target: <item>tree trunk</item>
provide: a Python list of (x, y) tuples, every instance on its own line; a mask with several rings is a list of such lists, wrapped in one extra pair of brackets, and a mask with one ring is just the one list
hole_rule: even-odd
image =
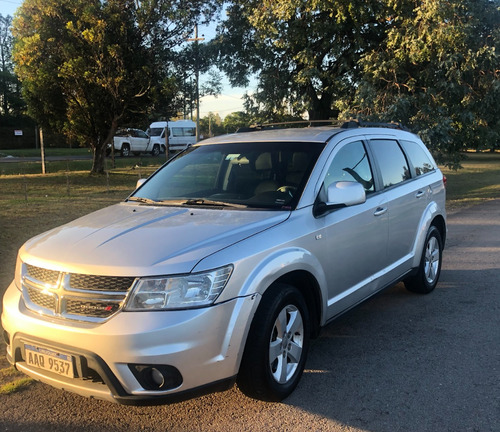
[(332, 114), (333, 95), (327, 92), (323, 92), (320, 97), (312, 85), (307, 88), (306, 94), (310, 101), (310, 107), (308, 110), (309, 120), (327, 120), (331, 118)]
[(106, 146), (102, 141), (96, 145), (92, 145), (93, 159), (93, 163), (92, 165), (91, 174), (105, 174), (104, 166), (105, 168), (105, 152)]
[(106, 150), (108, 143), (112, 144), (113, 138), (117, 129), (118, 125), (118, 121), (119, 117), (115, 116), (112, 121), (111, 126), (105, 139), (98, 138), (96, 143), (90, 145), (93, 153), (93, 163), (91, 171), (91, 174), (104, 174), (105, 170), (105, 166)]

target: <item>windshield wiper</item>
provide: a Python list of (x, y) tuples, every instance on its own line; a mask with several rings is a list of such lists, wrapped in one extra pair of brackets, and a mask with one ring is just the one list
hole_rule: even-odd
[(160, 202), (152, 199), (141, 197), (136, 196), (132, 196), (128, 198), (127, 197), (127, 201), (131, 201), (148, 204), (152, 204), (156, 205), (160, 204)]
[(243, 208), (247, 208), (247, 206), (242, 204), (237, 204), (220, 201), (209, 200), (207, 199), (197, 198), (199, 199), (191, 199), (184, 202), (183, 205), (192, 206), (211, 206), (222, 207)]
[(183, 205), (183, 201), (179, 200), (156, 200), (148, 198), (136, 196), (133, 196), (128, 198), (127, 197), (127, 201), (131, 201), (152, 205), (158, 205), (156, 206), (165, 205)]

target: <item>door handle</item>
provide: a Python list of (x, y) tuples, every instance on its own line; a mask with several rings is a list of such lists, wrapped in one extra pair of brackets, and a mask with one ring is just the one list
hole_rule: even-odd
[(380, 216), (386, 213), (387, 211), (387, 207), (379, 207), (375, 210), (374, 215), (375, 216)]
[(418, 191), (415, 196), (416, 198), (420, 198), (424, 196), (425, 194), (425, 192), (423, 191)]

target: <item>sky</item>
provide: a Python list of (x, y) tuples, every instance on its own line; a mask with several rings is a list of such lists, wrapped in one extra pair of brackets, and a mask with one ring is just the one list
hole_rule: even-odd
[[(242, 96), (246, 93), (254, 90), (251, 88), (232, 88), (229, 84), (228, 80), (224, 78), (222, 93), (217, 97), (207, 96), (200, 99), (200, 117), (203, 118), (210, 112), (217, 113), (223, 118), (230, 113), (243, 110), (243, 103)], [(17, 8), (22, 4), (22, 0), (0, 0), (0, 13), (4, 16), (10, 15), (13, 16)], [(200, 37), (204, 36), (207, 41), (214, 36), (215, 30), (213, 26), (205, 27), (200, 27), (198, 31)]]

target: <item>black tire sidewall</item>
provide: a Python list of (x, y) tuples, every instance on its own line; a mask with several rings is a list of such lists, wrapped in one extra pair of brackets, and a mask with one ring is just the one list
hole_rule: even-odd
[[(439, 231), (435, 226), (431, 226), (428, 231), (425, 240), (418, 271), (416, 275), (405, 282), (407, 289), (413, 292), (426, 294), (432, 292), (435, 288), (439, 280), (442, 263), (442, 253), (443, 249), (441, 235)], [(425, 274), (425, 257), (428, 244), (433, 236), (437, 240), (439, 247), (439, 264), (435, 279), (434, 279), (433, 283), (429, 283)]]
[[(299, 290), (292, 286), (284, 284), (276, 284), (266, 292), (255, 315), (249, 332), (238, 379), (239, 388), (249, 396), (268, 401), (280, 401), (289, 395), (296, 387), (301, 377), (305, 364), (309, 347), (310, 335), (309, 315), (306, 303)], [(272, 375), (269, 363), (269, 346), (274, 325), (280, 312), (288, 305), (293, 305), (298, 309), (302, 317), (304, 329), (302, 352), (296, 371), (290, 380), (284, 384), (278, 383)]]
[(124, 144), (122, 147), (121, 152), (122, 157), (128, 157), (130, 154), (130, 146), (128, 144)]

